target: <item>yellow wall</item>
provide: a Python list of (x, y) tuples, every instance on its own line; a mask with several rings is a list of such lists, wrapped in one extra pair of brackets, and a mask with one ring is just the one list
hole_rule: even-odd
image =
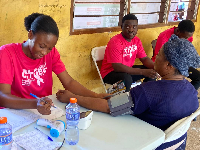
[[(0, 42), (0, 46), (9, 43), (22, 42), (27, 39), (27, 32), (24, 27), (23, 22), (25, 17), (30, 14), (34, 12), (38, 12), (47, 14), (53, 17), (57, 23), (60, 31), (60, 37), (56, 46), (59, 52), (68, 72), (71, 76), (82, 84), (86, 87), (94, 91), (99, 92), (103, 91), (99, 77), (97, 73), (94, 65), (92, 61), (90, 53), (92, 48), (98, 46), (106, 45), (110, 38), (120, 32), (108, 33), (85, 34), (83, 35), (69, 35), (70, 29), (70, 12), (71, 0), (7, 0), (1, 0), (0, 3), (1, 12), (0, 17), (0, 36), (1, 34)], [(170, 28), (170, 26), (165, 27), (152, 28), (144, 29), (140, 29), (137, 35), (141, 40), (143, 44), (145, 51), (150, 58), (152, 55), (151, 40), (156, 39), (160, 32), (164, 31), (166, 29)], [(197, 22), (195, 23), (196, 29), (194, 36), (194, 41), (193, 43), (199, 53), (200, 53), (200, 8), (197, 17)], [(53, 90), (54, 94), (58, 89), (63, 89), (61, 84), (55, 75), (53, 78), (54, 82)]]

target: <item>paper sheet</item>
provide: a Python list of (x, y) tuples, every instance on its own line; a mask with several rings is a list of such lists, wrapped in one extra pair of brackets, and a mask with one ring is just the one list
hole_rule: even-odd
[(51, 110), (51, 114), (49, 115), (43, 115), (39, 113), (36, 109), (23, 110), (19, 110), (4, 108), (6, 109), (0, 109), (0, 117), (7, 117), (8, 121), (8, 122), (12, 127), (12, 129), (13, 133), (18, 130), (32, 123), (41, 118), (50, 119), (48, 120), (53, 120), (58, 118), (66, 114), (65, 113), (63, 110), (56, 106), (56, 108), (52, 107)]
[(0, 109), (0, 116), (3, 117), (7, 117), (8, 122), (12, 127), (12, 129), (13, 133), (21, 128), (30, 124), (34, 122), (38, 119), (41, 118), (40, 116), (28, 111), (24, 110), (19, 110), (4, 108), (6, 109)]
[(42, 134), (40, 131), (34, 130), (33, 131), (18, 135), (13, 137), (15, 143), (27, 150), (56, 150), (59, 146), (60, 148), (61, 143), (59, 142), (50, 141), (48, 140), (46, 135)]
[(130, 12), (133, 13), (137, 14), (138, 13), (147, 13), (156, 12), (160, 12), (160, 9), (161, 3), (132, 3), (130, 8)]
[(11, 150), (25, 150), (22, 148), (18, 146), (20, 145), (17, 145), (13, 140)]
[(43, 115), (38, 112), (37, 109), (30, 109), (31, 112), (33, 112), (38, 115), (45, 119), (54, 120), (64, 115), (65, 115), (65, 113), (62, 109), (57, 106), (55, 107), (57, 108), (51, 107), (51, 114), (49, 115)]

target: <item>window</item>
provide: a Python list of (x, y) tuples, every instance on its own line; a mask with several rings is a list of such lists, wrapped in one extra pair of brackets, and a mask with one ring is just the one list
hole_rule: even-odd
[(197, 9), (199, 8), (197, 8), (199, 1), (195, 0), (171, 0), (171, 3), (168, 16), (168, 22), (180, 21), (184, 19), (191, 19), (189, 20), (195, 19), (196, 21)]
[(199, 0), (72, 0), (71, 11), (71, 19), (70, 34), (86, 34), (93, 33), (106, 32), (121, 31), (121, 21), (124, 15), (131, 13), (136, 15), (138, 19), (139, 28), (143, 28), (152, 27), (162, 26), (172, 24), (174, 24), (179, 21), (185, 19), (190, 19), (196, 22), (196, 17), (198, 9), (199, 4)]

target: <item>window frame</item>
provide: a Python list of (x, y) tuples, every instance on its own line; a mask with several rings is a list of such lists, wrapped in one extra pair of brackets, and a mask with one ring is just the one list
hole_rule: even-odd
[[(121, 31), (121, 30), (120, 19), (121, 21), (125, 13), (130, 13), (130, 10), (131, 0), (120, 0), (120, 6), (119, 19), (120, 17), (119, 22), (119, 26), (113, 27), (93, 28), (87, 29), (75, 29), (74, 31), (73, 27), (74, 9), (74, 4), (75, 0), (71, 0), (70, 17), (70, 35), (90, 34), (96, 33), (113, 32), (117, 32)], [(138, 29), (152, 28), (159, 27), (174, 25), (178, 25), (180, 21), (172, 22), (168, 22), (168, 14), (169, 16), (171, 1), (173, 0), (166, 0), (166, 2), (162, 2), (163, 0), (161, 0), (161, 4), (162, 3), (165, 3), (165, 7), (163, 19), (165, 16), (165, 18), (162, 23), (156, 23), (150, 24), (138, 25)], [(189, 0), (185, 2), (187, 2), (192, 1), (198, 3), (197, 8), (195, 7), (194, 12), (195, 18), (190, 20), (194, 22), (196, 22), (197, 21), (198, 11), (200, 4), (199, 0)], [(124, 10), (123, 10), (125, 6), (128, 6), (127, 11), (128, 12), (124, 12)], [(166, 6), (167, 2), (169, 4)], [(98, 16), (102, 16), (104, 15), (100, 15)], [(162, 13), (161, 10), (160, 12)], [(152, 13), (147, 13), (150, 14)], [(86, 1), (85, 3), (87, 3)], [(133, 1), (132, 3), (134, 3)], [(145, 3), (144, 1), (143, 3)], [(194, 5), (196, 6), (196, 4)]]

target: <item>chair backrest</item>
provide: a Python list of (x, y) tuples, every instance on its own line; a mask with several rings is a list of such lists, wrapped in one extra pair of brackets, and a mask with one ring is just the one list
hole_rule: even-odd
[(200, 115), (200, 106), (196, 111), (189, 116), (181, 119), (177, 121), (167, 129), (163, 132), (165, 132), (165, 143), (168, 142), (172, 141), (177, 139), (186, 133), (189, 128), (191, 123), (193, 119), (199, 115)]
[(98, 73), (102, 83), (106, 92), (107, 92), (105, 84), (100, 73), (100, 69), (101, 67), (102, 61), (104, 58), (104, 57), (106, 46), (101, 46), (99, 47), (94, 47), (91, 52), (92, 58), (96, 67)]
[(157, 39), (156, 39), (151, 42), (151, 43), (153, 51), (153, 55), (152, 58), (154, 55), (155, 48), (157, 40)]
[(102, 46), (98, 47), (94, 47), (92, 50), (91, 54), (93, 58), (97, 61), (100, 61), (104, 59), (104, 57), (106, 46)]

